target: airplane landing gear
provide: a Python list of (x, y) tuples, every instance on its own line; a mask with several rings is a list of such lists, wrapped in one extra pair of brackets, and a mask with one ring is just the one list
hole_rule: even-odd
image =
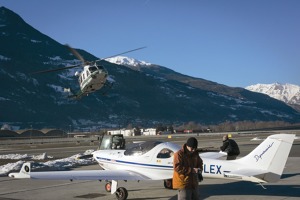
[(105, 189), (107, 192), (111, 192), (111, 194), (114, 194), (115, 193), (117, 199), (120, 200), (126, 200), (128, 196), (128, 192), (126, 188), (122, 187), (117, 188), (119, 187), (116, 185), (118, 185), (117, 181), (113, 180), (112, 181), (108, 181), (105, 185)]
[(116, 198), (119, 200), (126, 200), (128, 196), (128, 191), (123, 187), (121, 187), (117, 189), (116, 192)]

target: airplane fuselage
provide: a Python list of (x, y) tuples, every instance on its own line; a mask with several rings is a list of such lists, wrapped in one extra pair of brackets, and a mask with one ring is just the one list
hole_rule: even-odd
[[(167, 149), (173, 153), (177, 152), (181, 147), (177, 144), (166, 142), (168, 143), (162, 143), (157, 145), (149, 151), (143, 152), (143, 150), (135, 149), (129, 155), (127, 150), (100, 150), (93, 153), (95, 159), (104, 170), (117, 170), (134, 171), (144, 176), (154, 180), (168, 179), (172, 179), (173, 175), (173, 155), (165, 158), (159, 157), (159, 153), (166, 149)], [(200, 154), (200, 156), (203, 160), (203, 170), (202, 174), (204, 178), (215, 178), (226, 179), (243, 180), (255, 182), (264, 182), (261, 176), (254, 177), (249, 174), (249, 176), (242, 176), (239, 174), (235, 174), (231, 172), (239, 172), (252, 171), (247, 164), (248, 161), (259, 164), (259, 162), (264, 162), (262, 158), (258, 160), (256, 155), (252, 155), (248, 156), (247, 160), (243, 160), (244, 158), (229, 161), (224, 158), (218, 159), (207, 158), (205, 154)], [(264, 156), (265, 153), (276, 147), (269, 145), (273, 143), (271, 142), (265, 146), (258, 155)], [(252, 173), (264, 173), (264, 168), (259, 169)], [(278, 175), (274, 174), (274, 178), (277, 179)]]
[[(124, 150), (122, 151), (116, 151), (116, 156), (110, 153), (105, 156), (105, 152), (101, 151), (101, 156), (96, 154), (95, 153), (95, 158), (101, 167), (106, 170), (132, 170), (134, 167), (134, 171), (139, 172), (137, 173), (143, 174), (155, 180), (166, 179), (171, 179), (173, 175), (173, 156), (167, 159), (158, 159), (147, 155), (138, 157), (136, 156), (124, 156)], [(224, 172), (229, 172), (234, 168), (231, 168), (235, 165), (227, 162), (220, 160), (216, 163), (215, 160), (207, 159), (203, 158), (203, 176), (207, 178), (227, 178), (224, 176)], [(148, 160), (152, 160), (151, 164)]]
[[(108, 170), (132, 170), (143, 175), (155, 180), (167, 179), (171, 179), (173, 175), (173, 156), (166, 158), (157, 158), (158, 152), (162, 149), (167, 147), (174, 152), (178, 151), (181, 147), (178, 145), (164, 146), (166, 143), (159, 145), (150, 151), (146, 153), (141, 155), (137, 152), (136, 154), (130, 155), (125, 155), (125, 150), (103, 150), (97, 151), (93, 153), (95, 159), (103, 169)], [(205, 178), (227, 178), (232, 179), (232, 177), (227, 177), (223, 174), (232, 170), (236, 170), (236, 166), (235, 161), (229, 161), (203, 158), (203, 171), (202, 173)], [(240, 165), (237, 166), (241, 167)]]

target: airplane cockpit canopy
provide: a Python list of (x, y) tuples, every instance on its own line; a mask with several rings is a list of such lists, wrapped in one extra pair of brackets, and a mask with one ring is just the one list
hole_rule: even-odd
[(164, 142), (156, 141), (146, 141), (148, 142), (138, 143), (137, 144), (132, 146), (125, 150), (124, 155), (141, 155), (146, 153), (152, 149), (159, 144), (163, 143)]
[(157, 158), (162, 159), (164, 159), (172, 157), (174, 155), (174, 151), (170, 150), (172, 149), (167, 148), (163, 148), (157, 155)]

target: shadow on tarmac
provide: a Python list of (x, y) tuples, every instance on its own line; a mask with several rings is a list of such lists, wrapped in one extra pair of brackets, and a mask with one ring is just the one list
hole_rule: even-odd
[[(294, 185), (264, 185), (265, 189), (260, 185), (249, 182), (244, 182), (236, 182), (217, 184), (211, 184), (207, 185), (203, 184), (199, 185), (199, 189), (200, 199), (213, 199), (214, 197), (218, 199), (220, 198), (225, 199), (238, 199), (242, 198), (249, 199), (255, 199), (255, 195), (256, 197), (261, 199), (271, 197), (269, 198), (276, 197), (300, 197), (300, 184)], [(132, 199), (137, 200), (156, 199), (167, 198), (169, 197), (157, 196), (156, 197), (138, 198), (129, 198)], [(291, 174), (285, 174), (281, 177), (283, 179), (295, 176), (300, 175), (300, 173), (293, 173)], [(176, 195), (168, 199), (171, 200), (177, 200), (177, 195)]]
[[(234, 183), (229, 183), (209, 185), (204, 185), (200, 186), (200, 199), (204, 199), (215, 196), (250, 196), (250, 195), (254, 198), (253, 196), (265, 196), (265, 198), (273, 196), (294, 197), (299, 197), (300, 195), (300, 188), (299, 190), (300, 185), (265, 185), (263, 186), (267, 189), (263, 189), (260, 185), (256, 185), (250, 182), (232, 182)], [(174, 199), (177, 199), (172, 197), (171, 199), (176, 200)]]
[(293, 173), (289, 174), (283, 174), (281, 177), (281, 179), (285, 179), (296, 176), (300, 175), (300, 173)]
[[(263, 189), (260, 185), (256, 185), (250, 182), (234, 182), (232, 183), (217, 184), (205, 185), (199, 185), (200, 195), (200, 199), (213, 199), (214, 197), (218, 198), (222, 197), (224, 199), (239, 199), (245, 197), (245, 199), (255, 199), (255, 196), (263, 198), (274, 197), (300, 197), (300, 184), (296, 185), (263, 185), (267, 189)], [(129, 198), (132, 199), (137, 200), (156, 199), (167, 198), (169, 197), (157, 196), (156, 197), (138, 198)], [(177, 200), (177, 195), (176, 195), (168, 199), (171, 200)], [(300, 175), (298, 174), (287, 174), (290, 175)]]

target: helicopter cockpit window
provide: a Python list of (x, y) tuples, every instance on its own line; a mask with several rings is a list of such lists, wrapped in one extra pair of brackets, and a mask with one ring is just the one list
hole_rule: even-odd
[(141, 155), (146, 153), (152, 149), (159, 144), (163, 143), (162, 142), (154, 141), (146, 141), (148, 142), (138, 143), (136, 145), (132, 146), (125, 151), (124, 154), (125, 155)]
[(171, 150), (167, 148), (162, 149), (157, 155), (157, 158), (164, 159), (165, 158), (169, 158), (173, 156), (174, 154), (175, 153)]
[(99, 69), (95, 66), (91, 66), (90, 65), (89, 70), (91, 73)]

